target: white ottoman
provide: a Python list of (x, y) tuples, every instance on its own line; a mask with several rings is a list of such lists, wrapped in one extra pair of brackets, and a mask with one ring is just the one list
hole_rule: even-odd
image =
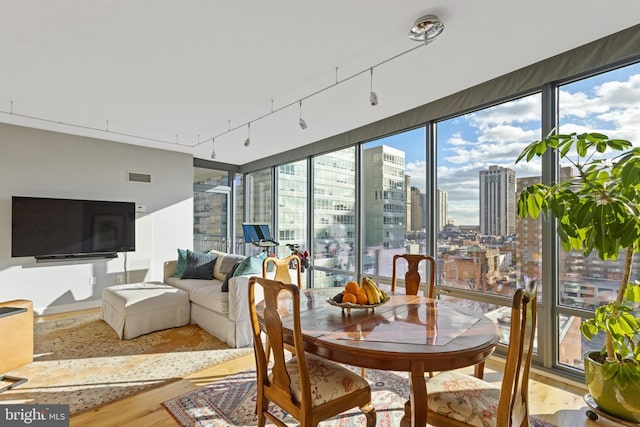
[(180, 289), (157, 282), (146, 282), (113, 286), (103, 289), (101, 318), (112, 327), (121, 339), (129, 339), (155, 331), (175, 327), (184, 326), (190, 322), (190, 305), (188, 293)]

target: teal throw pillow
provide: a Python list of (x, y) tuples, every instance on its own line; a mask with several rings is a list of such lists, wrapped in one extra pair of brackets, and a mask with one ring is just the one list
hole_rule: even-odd
[(213, 271), (218, 255), (216, 254), (195, 252), (188, 250), (183, 274), (181, 278), (184, 279), (213, 279)]
[(178, 257), (176, 267), (175, 273), (171, 276), (174, 277), (181, 278), (184, 272), (185, 264), (186, 263), (187, 251), (186, 249), (177, 249), (178, 253)]
[(260, 254), (254, 255), (248, 257), (242, 261), (240, 263), (233, 274), (234, 276), (249, 275), (262, 275), (262, 266), (263, 262), (266, 257), (266, 252), (261, 252)]

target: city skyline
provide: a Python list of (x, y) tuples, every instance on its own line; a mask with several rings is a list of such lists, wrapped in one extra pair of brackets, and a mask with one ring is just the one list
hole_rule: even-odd
[[(478, 175), (479, 171), (495, 165), (515, 170), (517, 178), (523, 178), (542, 175), (539, 162), (515, 164), (515, 160), (526, 145), (542, 137), (540, 120), (541, 102), (539, 94), (534, 94), (509, 102), (440, 122), (437, 127), (437, 188), (448, 192), (449, 220), (458, 225), (479, 226), (479, 196)], [(637, 125), (640, 118), (640, 65), (636, 64), (562, 86), (559, 91), (559, 129), (560, 133), (595, 131), (607, 134), (611, 137), (628, 139), (636, 145), (640, 145), (640, 129)], [(419, 128), (370, 142), (367, 146), (388, 145), (404, 151), (406, 155), (406, 173), (411, 176), (411, 185), (425, 192), (427, 172), (425, 158), (425, 129)]]

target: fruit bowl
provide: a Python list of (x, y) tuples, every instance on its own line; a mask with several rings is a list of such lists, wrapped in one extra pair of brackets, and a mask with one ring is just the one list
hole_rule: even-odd
[(379, 303), (375, 304), (359, 304), (347, 302), (345, 303), (339, 303), (330, 298), (327, 301), (330, 305), (342, 308), (343, 313), (346, 309), (347, 314), (349, 314), (351, 309), (371, 309), (373, 312), (375, 308), (384, 304), (388, 302), (391, 297), (387, 296)]

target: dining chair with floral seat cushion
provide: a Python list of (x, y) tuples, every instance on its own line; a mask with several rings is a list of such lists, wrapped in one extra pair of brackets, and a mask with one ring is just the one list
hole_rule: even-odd
[[(291, 255), (283, 258), (267, 257), (263, 260), (262, 273), (262, 277), (267, 278), (285, 283), (292, 283), (296, 284), (300, 287), (302, 286), (301, 269), (301, 265), (299, 257), (296, 255)], [(294, 281), (290, 274), (292, 270), (296, 270), (296, 280)], [(275, 275), (271, 275), (270, 268), (275, 265)]]
[(405, 293), (408, 295), (417, 295), (420, 288), (420, 284), (422, 280), (419, 268), (421, 262), (426, 261), (429, 266), (429, 279), (427, 282), (427, 289), (424, 296), (434, 299), (435, 293), (435, 272), (436, 268), (435, 259), (431, 256), (420, 254), (396, 254), (393, 258), (391, 288), (391, 292), (395, 292), (397, 279), (398, 261), (402, 259), (406, 261), (407, 271), (404, 278), (405, 284)]
[(510, 332), (509, 345), (501, 384), (493, 384), (457, 371), (450, 371), (437, 374), (427, 382), (427, 421), (432, 426), (529, 427), (528, 384), (530, 367), (533, 350), (537, 307), (535, 283), (532, 283), (531, 290), (517, 289), (514, 295), (511, 310)]
[[(297, 285), (253, 276), (249, 281), (250, 316), (252, 328), (257, 375), (257, 404), (258, 426), (263, 427), (267, 419), (281, 427), (287, 426), (270, 411), (269, 404), (274, 403), (298, 421), (302, 427), (316, 426), (319, 422), (356, 407), (360, 408), (366, 417), (366, 427), (374, 427), (376, 423), (375, 410), (371, 403), (371, 389), (369, 383), (357, 374), (341, 365), (311, 354), (305, 353), (300, 323), (300, 290)], [(293, 330), (293, 357), (287, 357), (283, 337), (283, 314), (291, 315)], [(262, 321), (258, 317), (258, 309), (255, 302), (256, 286), (261, 286), (263, 290), (264, 300), (260, 307), (262, 311)], [(282, 293), (288, 293), (292, 297), (283, 305), (279, 305), (279, 297)], [(269, 368), (268, 352), (264, 345), (270, 346), (273, 357)], [(268, 343), (261, 338), (263, 331), (268, 338)]]

